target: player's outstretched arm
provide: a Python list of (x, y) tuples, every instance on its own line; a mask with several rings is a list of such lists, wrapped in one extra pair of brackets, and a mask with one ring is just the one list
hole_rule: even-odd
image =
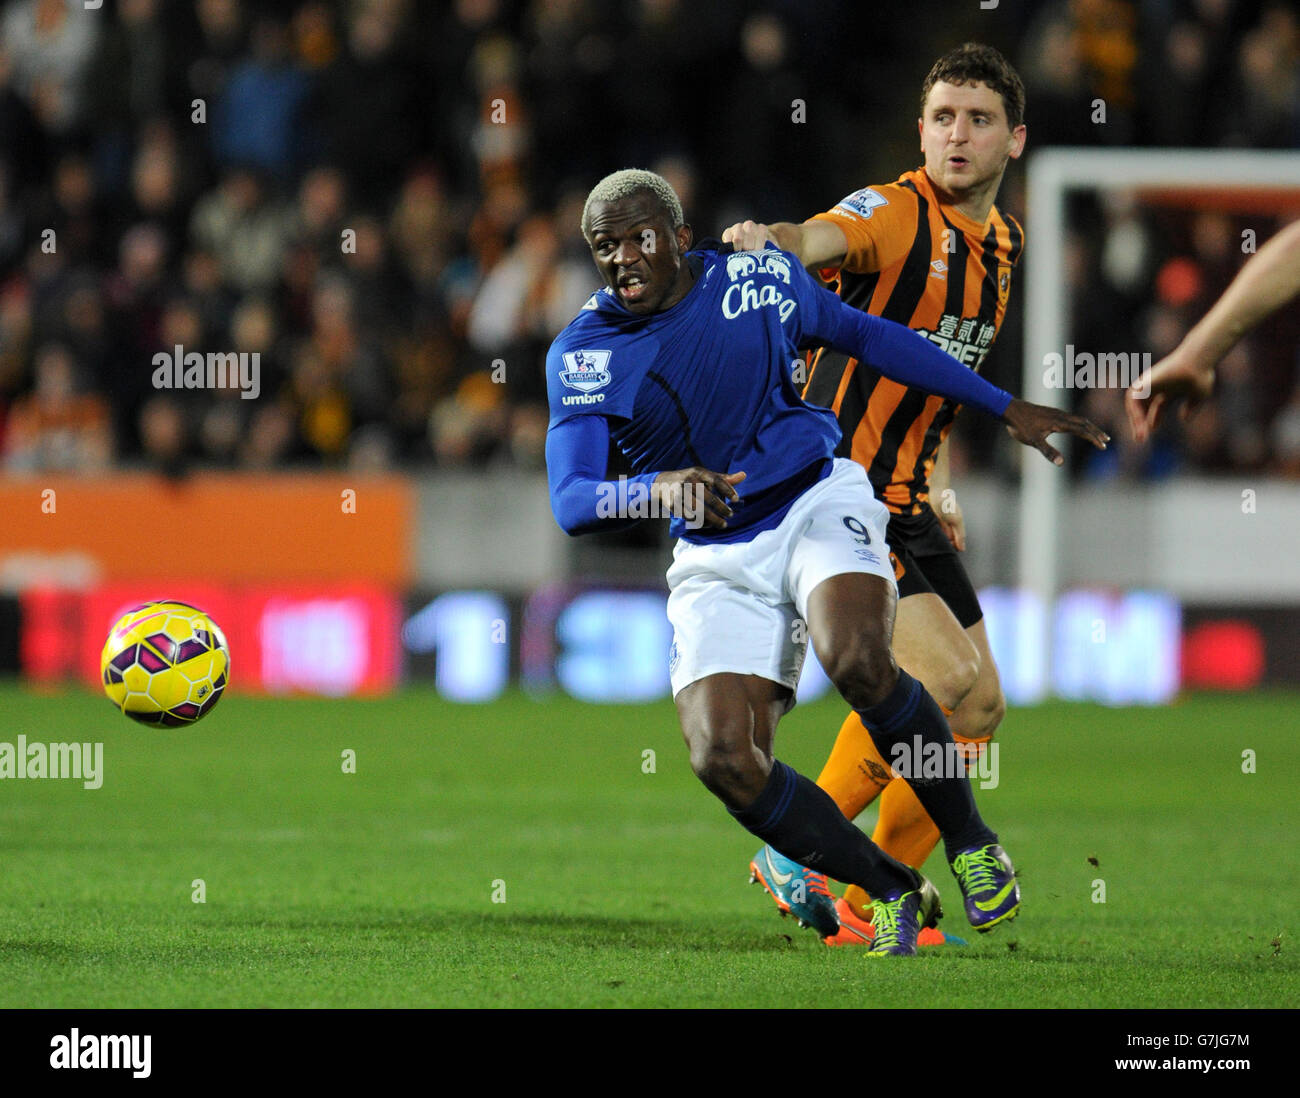
[(733, 224), (722, 233), (723, 243), (732, 243), (737, 250), (761, 250), (769, 241), (782, 250), (793, 253), (806, 269), (841, 266), (847, 253), (848, 241), (842, 229), (831, 221), (811, 219), (801, 224), (785, 223), (764, 224), (748, 221)]
[(820, 290), (818, 301), (826, 310), (808, 333), (831, 344), (835, 348), (868, 363), (889, 379), (946, 398), (960, 404), (968, 404), (1006, 423), (1012, 438), (1034, 447), (1059, 466), (1064, 459), (1046, 440), (1050, 434), (1068, 432), (1104, 450), (1110, 436), (1086, 419), (1057, 409), (1025, 402), (994, 386), (906, 326), (864, 313), (843, 304), (830, 291)]
[(1300, 220), (1275, 235), (1244, 265), (1222, 296), (1173, 352), (1139, 376), (1126, 393), (1126, 410), (1135, 441), (1144, 442), (1158, 425), (1168, 402), (1184, 398), (1184, 419), (1212, 394), (1216, 365), (1239, 340), (1263, 320), (1300, 293)]

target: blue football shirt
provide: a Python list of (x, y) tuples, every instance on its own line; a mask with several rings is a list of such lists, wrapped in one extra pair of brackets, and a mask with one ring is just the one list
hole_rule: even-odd
[(546, 368), (552, 428), (574, 417), (597, 415), (611, 420), (611, 435), (637, 474), (700, 466), (723, 473), (746, 472), (738, 490), (744, 500), (725, 530), (688, 530), (682, 518), (673, 519), (671, 534), (695, 541), (743, 541), (776, 524), (802, 489), (826, 473), (841, 432), (831, 410), (804, 403), (793, 378), (800, 343), (832, 330), (839, 300), (815, 283), (792, 254), (772, 249), (760, 252), (694, 251), (685, 258), (696, 267), (696, 281), (683, 299), (667, 310), (643, 316), (629, 312), (607, 287), (597, 291), (551, 346)]

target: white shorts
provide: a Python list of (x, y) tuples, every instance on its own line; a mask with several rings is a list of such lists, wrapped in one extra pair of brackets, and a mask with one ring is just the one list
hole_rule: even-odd
[(759, 533), (753, 540), (726, 544), (695, 544), (679, 539), (667, 577), (670, 590), (666, 611), (674, 630), (669, 667), (673, 696), (695, 681), (722, 672), (757, 675), (795, 690), (807, 651), (806, 613), (809, 595), (825, 579), (848, 572), (877, 575), (895, 587), (895, 576), (885, 535), (889, 512), (875, 497), (864, 469), (853, 461), (836, 458), (831, 473), (799, 497), (778, 526)]

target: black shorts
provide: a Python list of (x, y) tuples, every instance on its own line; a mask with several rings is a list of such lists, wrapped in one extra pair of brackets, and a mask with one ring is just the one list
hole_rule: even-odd
[(927, 506), (919, 515), (891, 514), (886, 533), (897, 580), (900, 600), (917, 593), (931, 592), (940, 596), (965, 630), (982, 620), (983, 615), (976, 593), (954, 548), (943, 531), (933, 511)]

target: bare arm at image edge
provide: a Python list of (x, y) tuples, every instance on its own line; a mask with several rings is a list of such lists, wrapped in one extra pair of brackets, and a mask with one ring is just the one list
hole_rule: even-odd
[(1184, 419), (1212, 394), (1216, 365), (1249, 331), (1300, 293), (1300, 220), (1275, 235), (1246, 263), (1217, 302), (1171, 353), (1142, 374), (1128, 390), (1125, 403), (1135, 441), (1144, 442), (1161, 421), (1167, 402), (1185, 397)]

